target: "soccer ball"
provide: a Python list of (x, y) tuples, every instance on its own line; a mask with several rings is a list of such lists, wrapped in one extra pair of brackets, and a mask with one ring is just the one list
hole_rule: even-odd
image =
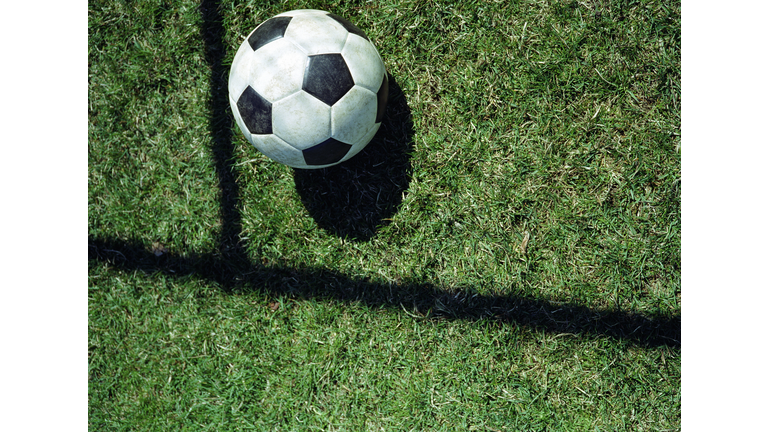
[(297, 10), (280, 14), (264, 22), (251, 32), (239, 48), (231, 66), (228, 85), (230, 105), (237, 124), (248, 141), (269, 158), (295, 168), (324, 168), (348, 160), (364, 148), (375, 135), (382, 121), (388, 96), (388, 80), (384, 64), (375, 47), (361, 30), (344, 18), (320, 10)]

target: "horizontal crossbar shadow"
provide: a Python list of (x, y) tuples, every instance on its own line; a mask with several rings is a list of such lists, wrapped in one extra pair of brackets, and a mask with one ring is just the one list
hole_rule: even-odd
[(470, 290), (448, 290), (429, 283), (413, 283), (391, 284), (351, 278), (330, 269), (305, 269), (256, 265), (240, 260), (232, 261), (219, 254), (176, 255), (171, 252), (157, 257), (140, 242), (89, 237), (89, 260), (108, 263), (118, 269), (172, 275), (177, 277), (198, 276), (221, 285), (225, 290), (235, 293), (262, 291), (271, 296), (351, 302), (358, 302), (372, 308), (405, 309), (424, 319), (438, 319), (494, 322), (503, 325), (517, 325), (554, 334), (568, 333), (593, 337), (606, 336), (626, 341), (636, 345), (648, 347), (665, 346), (680, 347), (681, 324), (680, 317), (647, 317), (631, 312), (597, 310), (578, 305), (564, 304), (533, 298), (493, 296), (474, 293)]

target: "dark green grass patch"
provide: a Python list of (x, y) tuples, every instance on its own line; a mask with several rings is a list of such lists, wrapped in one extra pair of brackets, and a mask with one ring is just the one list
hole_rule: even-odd
[[(377, 2), (89, 2), (89, 420), (93, 430), (678, 430), (680, 426), (680, 4), (620, 0), (585, 2), (399, 1)], [(247, 143), (231, 120), (226, 95), (226, 76), (234, 51), (254, 26), (277, 13), (298, 8), (324, 9), (349, 19), (368, 34), (381, 53), (391, 78), (392, 95), (381, 130), (364, 152), (338, 167), (304, 173), (269, 161)]]

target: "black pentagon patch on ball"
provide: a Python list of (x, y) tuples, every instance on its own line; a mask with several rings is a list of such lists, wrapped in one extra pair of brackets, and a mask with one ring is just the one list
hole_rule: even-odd
[(240, 97), (237, 102), (237, 107), (245, 125), (252, 134), (272, 134), (272, 104), (256, 92), (252, 87), (248, 86)]
[(388, 78), (385, 72), (381, 86), (377, 93), (377, 102), (378, 100), (377, 109), (377, 113), (375, 122), (378, 123), (382, 122), (385, 112), (386, 105), (388, 100)]
[(348, 20), (332, 13), (329, 13), (326, 15), (333, 19), (339, 23), (350, 33), (358, 35), (367, 40), (371, 40), (365, 35), (365, 33)]
[(331, 106), (344, 96), (354, 85), (353, 79), (346, 63), (341, 54), (336, 53), (332, 54), (327, 54), (313, 55), (309, 56), (304, 76), (303, 89), (308, 93), (327, 104)]
[(266, 21), (253, 32), (248, 38), (249, 45), (251, 46), (254, 51), (267, 44), (284, 36), (286, 29), (293, 17), (275, 17)]
[(351, 148), (352, 146), (331, 138), (310, 148), (303, 150), (303, 154), (306, 164), (311, 166), (324, 165), (336, 163), (343, 159)]

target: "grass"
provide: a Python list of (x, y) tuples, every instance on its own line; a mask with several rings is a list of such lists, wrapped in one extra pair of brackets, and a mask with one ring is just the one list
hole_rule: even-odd
[[(680, 3), (626, 1), (485, 1), (280, 2), (90, 1), (89, 6), (89, 428), (99, 430), (680, 430)], [(387, 116), (377, 137), (360, 155), (336, 167), (315, 171), (295, 170), (269, 161), (244, 141), (231, 119), (226, 98), (226, 75), (237, 46), (254, 26), (277, 13), (298, 8), (324, 9), (348, 18), (369, 34), (384, 59), (392, 84)]]

